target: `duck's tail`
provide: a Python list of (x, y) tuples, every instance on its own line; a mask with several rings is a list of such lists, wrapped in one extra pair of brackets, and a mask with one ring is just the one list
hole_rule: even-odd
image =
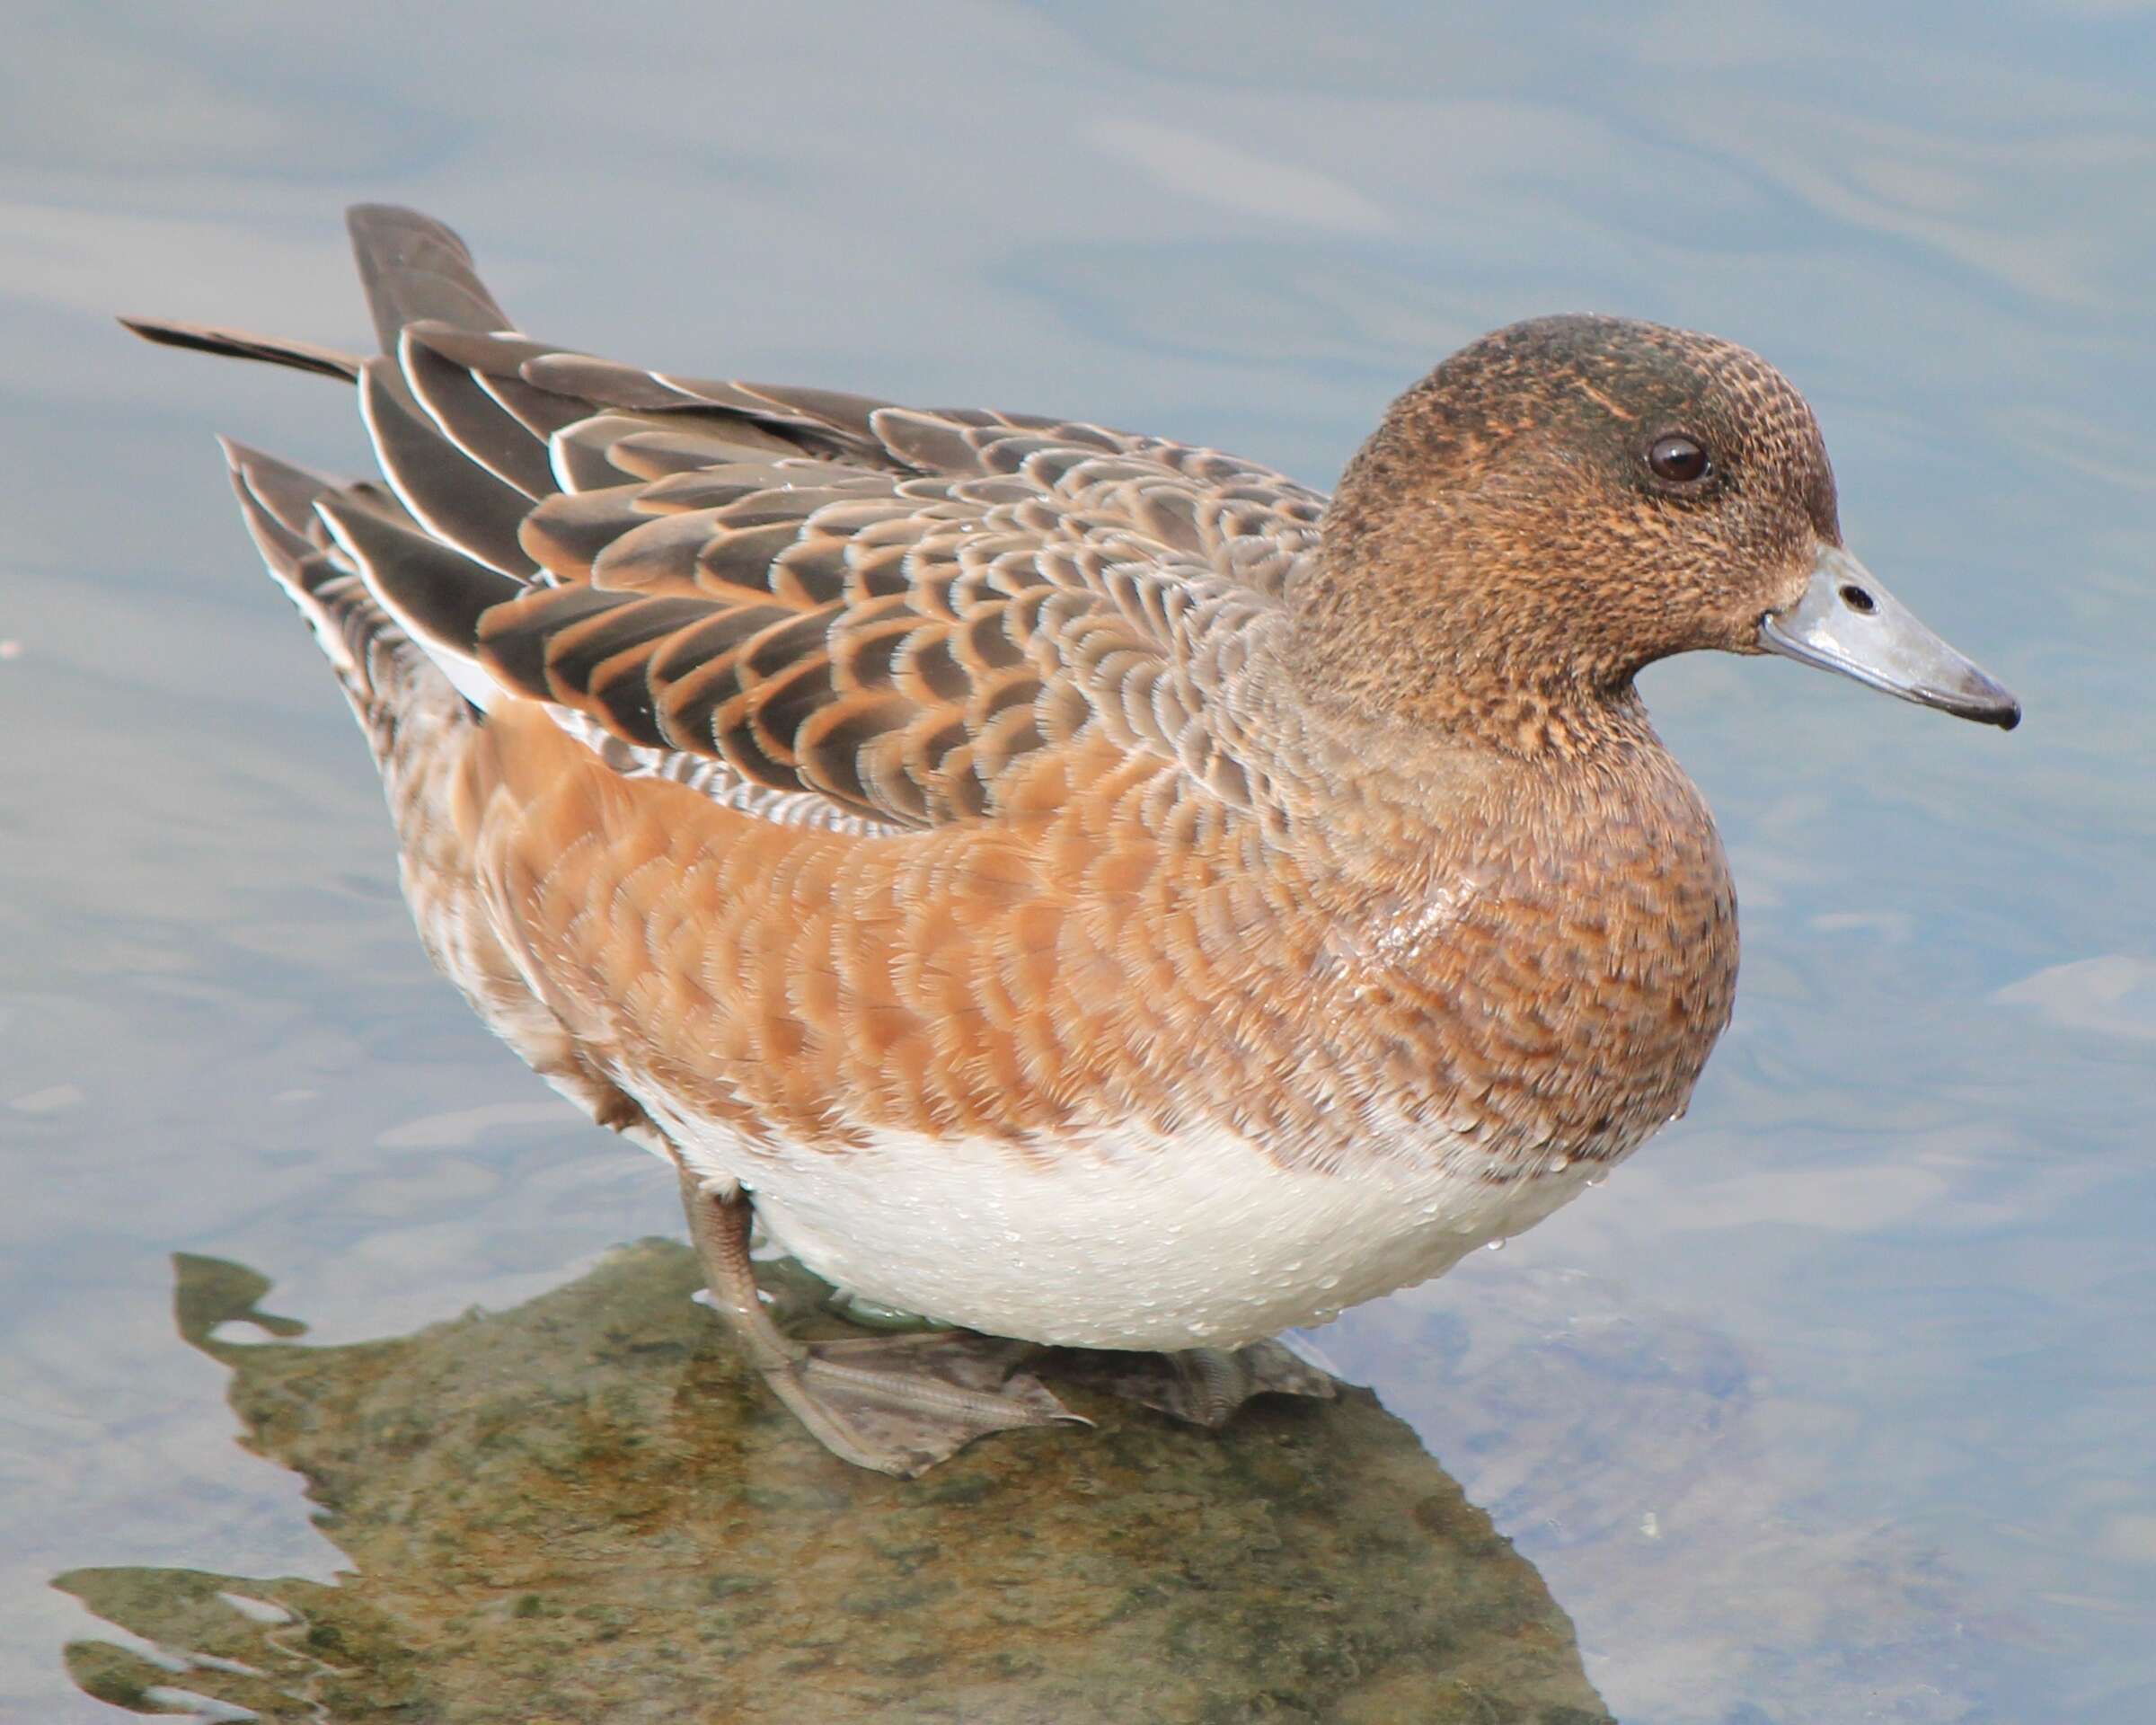
[[(507, 695), (472, 657), (480, 615), (543, 578), (517, 535), (535, 500), (560, 490), (549, 439), (595, 413), (594, 402), (526, 385), (512, 374), (534, 344), (506, 333), (510, 319), (475, 277), (468, 250), (449, 228), (413, 211), (370, 204), (348, 212), (354, 252), (384, 354), (365, 358), (315, 344), (203, 325), (129, 317), (120, 323), (152, 342), (286, 366), (353, 385), (384, 477), (346, 482), (314, 473), (230, 440), (222, 440), (243, 518), (270, 572), (302, 613), (337, 675), (372, 747), (400, 835), (404, 889), (427, 949), (488, 1023), (550, 1082), (600, 1120), (671, 1160), (666, 1143), (641, 1109), (590, 1062), (489, 920), (485, 894), (455, 812), (487, 706)], [(415, 335), (470, 349), (513, 375), (481, 379), (420, 345)]]
[[(374, 481), (345, 482), (315, 473), (229, 439), (221, 439), (243, 518), (270, 572), (299, 608), (334, 668), (385, 773), (402, 725), (419, 711), (455, 707), (452, 686), (476, 712), (494, 686), (448, 654), (413, 613), (452, 597), (465, 609), (521, 587), (442, 544), (413, 518), (404, 498)], [(468, 250), (451, 230), (416, 211), (364, 204), (349, 211), (348, 223), (368, 308), (387, 357), (396, 355), (407, 324), (423, 321), (481, 333), (508, 329), (508, 316), (478, 279)], [(394, 388), (393, 358), (370, 359), (314, 343), (213, 326), (131, 316), (119, 321), (136, 334), (158, 344), (280, 365), (359, 385), (363, 402)], [(369, 429), (380, 442), (384, 414), (368, 413)]]

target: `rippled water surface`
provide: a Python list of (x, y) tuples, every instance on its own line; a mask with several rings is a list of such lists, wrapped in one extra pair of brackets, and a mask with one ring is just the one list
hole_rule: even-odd
[(672, 1181), (554, 1103), (429, 972), (404, 919), (375, 781), (323, 665), (245, 547), (208, 434), (224, 429), (319, 466), (361, 463), (350, 404), (322, 383), (133, 346), (107, 320), (129, 309), (362, 341), (337, 212), (358, 197), (419, 203), (458, 225), (526, 326), (566, 343), (681, 367), (1079, 415), (1219, 444), (1328, 482), (1393, 392), (1470, 335), (1533, 311), (1602, 308), (1716, 330), (1765, 351), (1812, 396), (1836, 460), (1851, 544), (1909, 603), (2023, 694), (2029, 721), (2008, 739), (1777, 662), (1681, 662), (1648, 680), (1657, 722), (1713, 801), (1738, 871), (1746, 945), (1741, 1007), (1685, 1121), (1547, 1225), (1431, 1286), (1351, 1313), (1321, 1337), (1541, 1573), (1602, 1702), (1625, 1721), (2115, 1721), (2156, 1717), (2156, 1388), (2148, 1364), (2156, 1296), (2156, 20), (2143, 5), (1585, 7), (1436, 22), (1423, 7), (1154, 6), (639, 7), (561, 29), (514, 7), (190, 8), (111, 23), (93, 9), (10, 8), (0, 128), (0, 1714), (116, 1719), (68, 1679), (66, 1643), (146, 1647), (50, 1584), (62, 1571), (185, 1569), (296, 1588), (370, 1562), (349, 1526), (314, 1524), (292, 1447), (226, 1406), (228, 1364), (173, 1329), (173, 1252), (251, 1265), (328, 1349), (564, 1288), (619, 1242), (678, 1229)]

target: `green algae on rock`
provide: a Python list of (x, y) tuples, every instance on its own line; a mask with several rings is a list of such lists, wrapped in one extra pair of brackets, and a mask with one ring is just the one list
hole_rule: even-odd
[[(100, 1641), (68, 1647), (69, 1673), (88, 1694), (140, 1712), (493, 1725), (601, 1721), (1042, 1722), (1310, 1721), (1593, 1725), (1610, 1719), (1584, 1676), (1570, 1624), (1535, 1572), (1374, 1396), (1253, 1402), (1221, 1434), (1196, 1431), (1089, 1390), (1085, 1374), (1050, 1355), (1038, 1367), (1099, 1429), (1014, 1432), (978, 1443), (923, 1482), (898, 1482), (835, 1462), (777, 1407), (692, 1296), (702, 1278), (692, 1253), (656, 1240), (622, 1249), (582, 1279), (501, 1314), (475, 1313), (404, 1339), (332, 1348), (225, 1338), (235, 1321), (286, 1339), (300, 1327), (257, 1309), (269, 1284), (240, 1266), (182, 1256), (175, 1306), (183, 1338), (232, 1368), (230, 1396), (251, 1448), (300, 1473), (353, 1570), (337, 1586), (153, 1569), (77, 1569), (55, 1583), (159, 1650), (155, 1658)], [(793, 1326), (815, 1328), (826, 1289), (791, 1264), (761, 1267)]]

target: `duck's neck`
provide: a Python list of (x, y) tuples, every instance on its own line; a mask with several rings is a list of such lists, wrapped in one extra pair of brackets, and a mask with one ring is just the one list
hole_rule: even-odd
[(1328, 731), (1375, 743), (1389, 755), (1443, 757), (1462, 751), (1480, 751), (1524, 762), (1589, 762), (1601, 756), (1658, 746), (1628, 667), (1589, 668), (1557, 663), (1528, 640), (1532, 620), (1507, 641), (1489, 620), (1462, 617), (1456, 633), (1427, 611), (1418, 624), (1392, 623), (1321, 602), (1299, 606), (1279, 647), (1278, 673), (1294, 701)]
[(1648, 732), (1632, 680), (1652, 654), (1639, 650), (1653, 630), (1539, 547), (1509, 537), (1502, 509), (1401, 508), (1413, 482), (1399, 474), (1398, 440), (1381, 431), (1353, 462), (1324, 520), (1321, 543), (1303, 557), (1286, 585), (1288, 624), (1281, 662), (1306, 701), (1372, 723), (1392, 718), (1427, 737), (1524, 758), (1582, 756), (1604, 747), (1626, 748)]
[(1636, 694), (1592, 702), (1524, 700), (1513, 707), (1474, 703), (1447, 720), (1428, 705), (1411, 714), (1372, 710), (1356, 689), (1315, 677), (1286, 630), (1245, 666), (1237, 694), (1247, 725), (1241, 743), (1292, 836), (1290, 846), (1321, 874), (1388, 894), (1413, 892), (1452, 870), (1462, 854), (1497, 832), (1541, 833), (1594, 824), (1604, 801), (1682, 804), (1684, 820), (1705, 818), (1692, 790), (1656, 735)]

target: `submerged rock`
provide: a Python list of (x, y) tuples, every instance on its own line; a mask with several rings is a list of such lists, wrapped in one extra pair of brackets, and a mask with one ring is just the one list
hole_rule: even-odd
[[(1343, 1721), (1595, 1725), (1610, 1718), (1584, 1676), (1571, 1626), (1536, 1574), (1398, 1421), (1359, 1389), (1330, 1402), (1266, 1398), (1214, 1435), (1094, 1393), (1051, 1356), (1039, 1372), (1097, 1427), (997, 1434), (912, 1483), (856, 1470), (827, 1455), (769, 1398), (692, 1295), (701, 1278), (685, 1248), (649, 1241), (618, 1252), (586, 1278), (504, 1314), (474, 1314), (404, 1339), (336, 1348), (223, 1339), (233, 1320), (287, 1338), (300, 1327), (257, 1310), (269, 1284), (240, 1266), (183, 1256), (175, 1302), (182, 1337), (233, 1370), (229, 1396), (252, 1449), (300, 1473), (353, 1571), (338, 1585), (148, 1569), (78, 1569), (55, 1583), (161, 1651), (155, 1659), (107, 1641), (72, 1643), (68, 1669), (85, 1693), (134, 1711), (236, 1718), (517, 1725), (596, 1721)], [(820, 1312), (824, 1288), (790, 1264), (762, 1268), (795, 1326)]]

